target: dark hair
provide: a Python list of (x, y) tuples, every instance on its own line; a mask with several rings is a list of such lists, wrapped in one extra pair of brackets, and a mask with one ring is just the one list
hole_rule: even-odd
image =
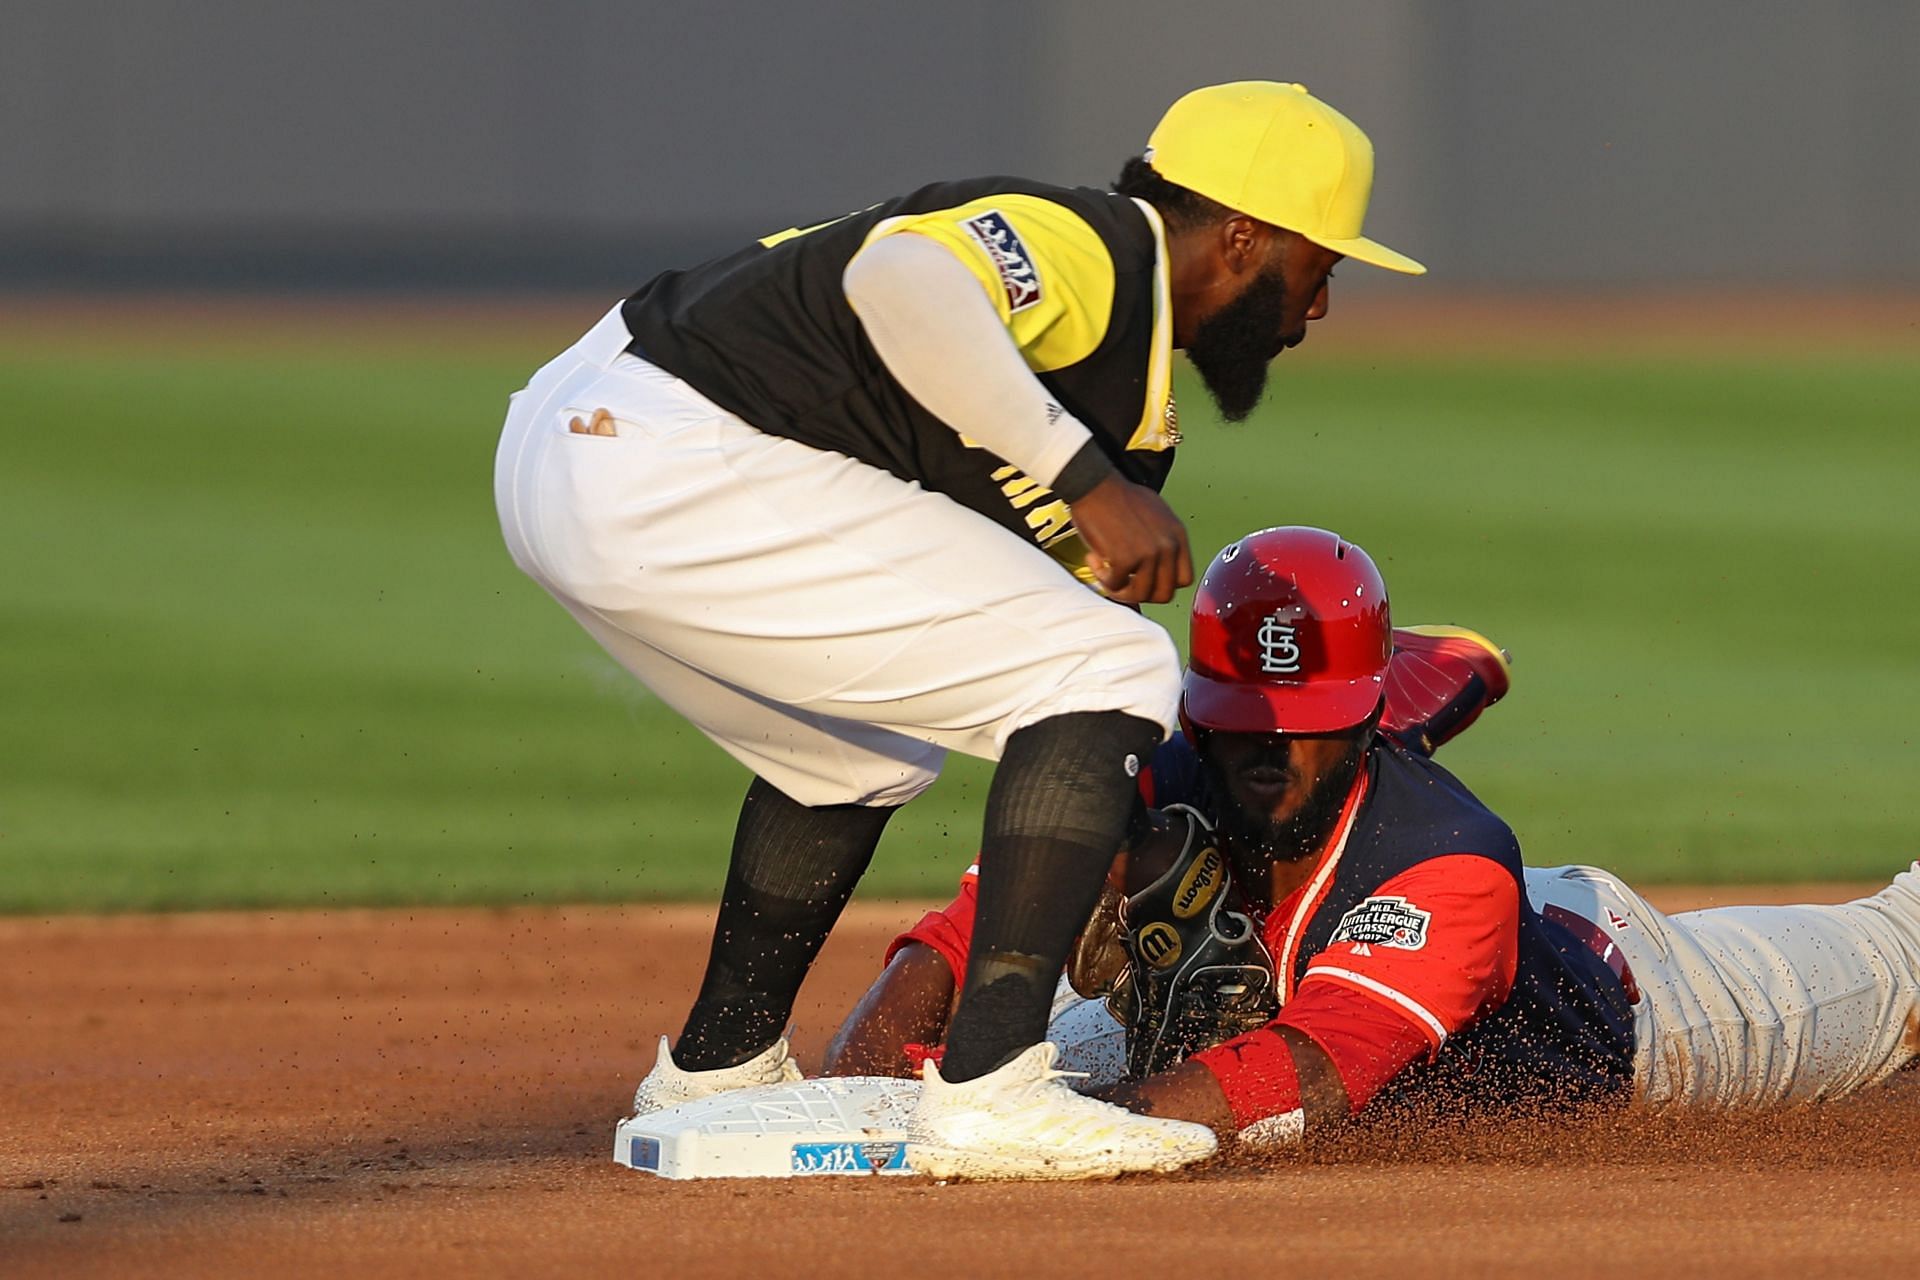
[(1233, 215), (1234, 211), (1226, 206), (1166, 179), (1155, 170), (1143, 155), (1127, 159), (1111, 189), (1117, 194), (1143, 200), (1152, 205), (1170, 227), (1177, 230), (1210, 224)]

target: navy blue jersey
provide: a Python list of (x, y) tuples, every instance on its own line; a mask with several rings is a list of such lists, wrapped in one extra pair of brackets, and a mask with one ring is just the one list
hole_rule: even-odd
[[(1442, 766), (1381, 736), (1370, 749), (1362, 791), (1309, 885), (1265, 920), (1264, 932), (1286, 995), (1318, 977), (1390, 1005), (1427, 1035), (1430, 1051), (1386, 1083), (1371, 1103), (1376, 1112), (1409, 1106), (1432, 1109), (1576, 1105), (1626, 1096), (1632, 1081), (1633, 1017), (1624, 984), (1593, 949), (1563, 923), (1542, 917), (1526, 898), (1519, 844), (1510, 828)], [(1152, 803), (1188, 803), (1213, 818), (1215, 806), (1205, 772), (1191, 746), (1176, 736), (1153, 759)]]

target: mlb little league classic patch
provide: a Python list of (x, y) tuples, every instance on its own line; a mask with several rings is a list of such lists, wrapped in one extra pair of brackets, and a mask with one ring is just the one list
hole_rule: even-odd
[(1042, 287), (1037, 267), (1006, 216), (997, 210), (989, 210), (960, 223), (981, 246), (999, 274), (1011, 313), (1018, 312), (1039, 303), (1042, 297)]
[(1342, 918), (1333, 933), (1331, 941), (1383, 946), (1411, 951), (1423, 949), (1432, 914), (1416, 907), (1402, 897), (1382, 896), (1367, 898), (1348, 911)]

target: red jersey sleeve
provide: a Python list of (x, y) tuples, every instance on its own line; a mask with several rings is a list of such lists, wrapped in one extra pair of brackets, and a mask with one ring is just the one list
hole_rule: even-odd
[(1328, 946), (1309, 962), (1299, 992), (1317, 980), (1340, 984), (1396, 1008), (1424, 1032), (1431, 1049), (1436, 1051), (1448, 1036), (1504, 1004), (1516, 974), (1519, 943), (1519, 887), (1512, 874), (1493, 860), (1472, 854), (1456, 854), (1430, 859), (1387, 881), (1340, 919)]
[(1292, 1053), (1276, 1029), (1288, 1025), (1310, 1037), (1334, 1062), (1355, 1112), (1418, 1057), (1436, 1052), (1447, 1036), (1502, 1006), (1510, 992), (1518, 961), (1519, 889), (1511, 874), (1491, 859), (1460, 853), (1432, 859), (1387, 882), (1346, 914), (1334, 931), (1334, 942), (1311, 960), (1299, 987), (1272, 1024), (1194, 1056), (1216, 1075), (1241, 1127), (1300, 1105)]
[(895, 938), (888, 948), (883, 959), (883, 969), (902, 948), (911, 943), (920, 943), (933, 949), (946, 961), (957, 984), (965, 974), (976, 910), (978, 866), (977, 862), (963, 874), (956, 897), (944, 908), (929, 911), (910, 929)]

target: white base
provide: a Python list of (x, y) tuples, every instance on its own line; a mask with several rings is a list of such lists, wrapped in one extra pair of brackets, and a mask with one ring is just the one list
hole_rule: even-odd
[(840, 1077), (739, 1089), (620, 1122), (615, 1131), (615, 1163), (670, 1179), (813, 1176), (827, 1174), (907, 1174), (907, 1125), (921, 1089), (917, 1080), (882, 1077)]

